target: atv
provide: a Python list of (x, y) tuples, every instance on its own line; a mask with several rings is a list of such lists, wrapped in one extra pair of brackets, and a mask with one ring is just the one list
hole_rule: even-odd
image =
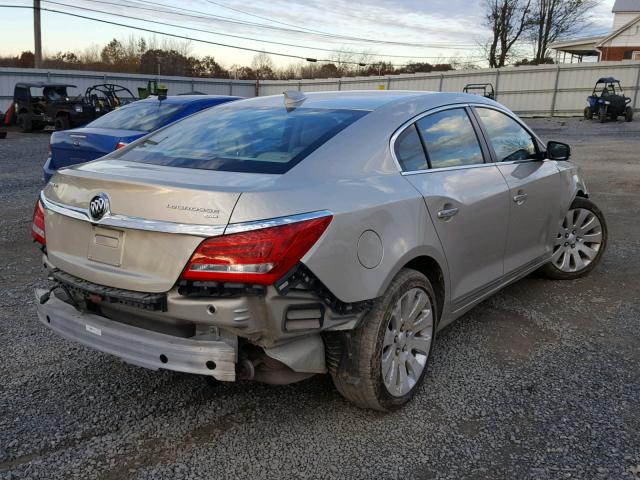
[(597, 116), (602, 124), (609, 119), (615, 120), (620, 116), (624, 116), (626, 122), (631, 122), (633, 119), (633, 108), (629, 105), (631, 102), (631, 98), (625, 96), (621, 85), (619, 81), (612, 77), (601, 77), (596, 83), (592, 93), (587, 99), (588, 104), (584, 111), (584, 118), (590, 120)]
[(14, 90), (14, 113), (17, 122), (21, 127), (23, 132), (30, 132), (34, 130), (41, 130), (48, 126), (54, 125), (57, 130), (63, 130), (86, 123), (95, 118), (95, 110), (84, 102), (82, 98), (68, 98), (67, 87), (75, 87), (75, 85), (38, 82), (33, 83), (16, 83)]
[(84, 102), (94, 107), (97, 116), (107, 113), (131, 102), (136, 100), (135, 96), (128, 88), (114, 84), (97, 84), (86, 89)]
[(495, 91), (493, 85), (490, 83), (479, 83), (477, 84), (468, 84), (463, 88), (463, 93), (469, 93), (485, 97), (490, 99), (495, 100)]

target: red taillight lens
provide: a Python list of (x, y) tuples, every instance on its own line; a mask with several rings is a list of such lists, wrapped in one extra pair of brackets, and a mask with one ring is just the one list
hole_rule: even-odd
[(272, 284), (293, 267), (317, 241), (332, 220), (332, 216), (325, 217), (251, 231), (210, 238), (201, 243), (192, 256), (183, 273), (182, 279), (189, 280), (249, 283), (268, 285)]
[(128, 143), (122, 142), (118, 142), (115, 149), (117, 150), (126, 146), (127, 144), (128, 146)]
[(31, 230), (31, 234), (34, 240), (44, 246), (46, 245), (45, 226), (45, 216), (44, 209), (40, 200), (38, 200), (35, 207), (33, 217), (32, 225)]

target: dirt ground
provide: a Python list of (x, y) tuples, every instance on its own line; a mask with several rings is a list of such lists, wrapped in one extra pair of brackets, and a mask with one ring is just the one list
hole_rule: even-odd
[(588, 277), (575, 281), (555, 282), (531, 275), (484, 302), (439, 334), (427, 379), (415, 399), (401, 411), (386, 415), (360, 410), (340, 398), (327, 377), (319, 376), (295, 385), (276, 387), (244, 382), (211, 387), (199, 378), (165, 371), (147, 371), (56, 337), (36, 321), (32, 289), (43, 283), (38, 251), (30, 242), (29, 229), (35, 199), (42, 186), (41, 167), (47, 152), (48, 134), (23, 134), (13, 131), (0, 144), (0, 478), (61, 479), (257, 478), (602, 479), (640, 478), (640, 122), (602, 124), (574, 119), (535, 119), (528, 122), (542, 137), (571, 143), (574, 161), (584, 170), (591, 197), (605, 213), (609, 227), (609, 247), (600, 266)]

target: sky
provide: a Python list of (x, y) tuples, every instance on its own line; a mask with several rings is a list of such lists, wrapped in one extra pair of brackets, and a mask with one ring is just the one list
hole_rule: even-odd
[[(479, 46), (490, 34), (483, 24), (483, 0), (371, 0), (363, 3), (350, 0), (243, 0), (42, 0), (42, 7), (185, 36), (193, 39), (189, 44), (190, 53), (199, 56), (211, 55), (226, 67), (236, 64), (249, 65), (255, 53), (211, 44), (199, 43), (196, 39), (276, 53), (321, 59), (334, 58), (335, 54), (321, 49), (333, 51), (340, 50), (368, 54), (370, 63), (383, 60), (401, 64), (410, 60), (443, 63), (452, 57), (479, 62), (482, 53)], [(153, 34), (46, 11), (42, 11), (42, 39), (44, 52), (53, 54), (59, 51), (80, 51), (95, 45), (102, 47), (113, 38), (124, 39), (132, 34), (149, 37)], [(33, 50), (33, 17), (30, 9), (0, 8), (0, 29), (3, 33), (0, 45), (0, 55), (15, 55), (26, 50)], [(613, 0), (601, 0), (593, 12), (590, 26), (579, 36), (605, 33), (611, 29)], [(0, 7), (11, 5), (31, 6), (30, 0), (0, 0)], [(281, 66), (299, 61), (293, 58), (271, 55), (275, 64)], [(174, 24), (181, 28), (149, 23), (138, 19), (145, 19)], [(267, 44), (265, 40), (296, 45), (290, 46)], [(528, 46), (522, 45), (523, 53), (528, 53)], [(98, 10), (103, 12), (87, 11), (79, 8)], [(247, 37), (251, 40), (228, 36)], [(124, 14), (136, 19), (124, 18)], [(396, 42), (400, 44), (379, 43)]]

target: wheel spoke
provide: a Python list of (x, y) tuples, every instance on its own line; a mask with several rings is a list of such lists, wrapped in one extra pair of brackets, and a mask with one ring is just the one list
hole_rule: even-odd
[(578, 251), (584, 253), (584, 254), (589, 260), (590, 261), (594, 259), (598, 252), (599, 251), (595, 249), (583, 244), (579, 245), (575, 245), (578, 250)]
[(433, 327), (433, 320), (432, 309), (424, 310), (423, 309), (422, 313), (416, 320), (413, 324), (410, 329), (414, 334), (418, 334), (425, 330)]
[(563, 248), (557, 248), (555, 252), (553, 254), (551, 260), (553, 263), (557, 263), (561, 256), (565, 251)]
[(410, 354), (407, 358), (407, 369), (409, 376), (413, 383), (417, 382), (424, 367), (424, 365), (420, 364), (414, 356)]
[(594, 214), (593, 216), (586, 221), (582, 226), (578, 227), (578, 231), (582, 234), (586, 234), (590, 232), (596, 228), (596, 227), (600, 227), (600, 223), (598, 219)]
[(401, 319), (401, 302), (398, 302), (391, 313), (391, 320), (390, 318), (392, 330), (396, 330), (396, 331), (400, 329)]
[(388, 386), (395, 386), (397, 383), (397, 378), (398, 362), (396, 356), (392, 355), (390, 360), (387, 365), (388, 369), (384, 375), (385, 383)]
[(563, 250), (562, 252), (563, 254), (556, 263), (557, 266), (560, 270), (567, 271), (567, 270), (569, 266), (569, 255), (567, 251)]
[(591, 233), (583, 235), (582, 240), (583, 238), (583, 243), (594, 243), (598, 244), (602, 243), (602, 233), (600, 232), (594, 232), (596, 233)]
[(581, 209), (577, 210), (577, 217), (574, 223), (573, 222), (573, 227), (580, 228), (584, 223), (587, 217), (590, 213), (588, 210), (584, 209)]
[(392, 330), (389, 328), (387, 328), (385, 334), (383, 342), (383, 348), (393, 344), (395, 341), (396, 331)]
[(398, 380), (397, 387), (398, 391), (401, 395), (405, 393), (410, 389), (407, 372), (406, 365), (404, 362), (400, 361), (398, 364)]
[(431, 342), (431, 334), (426, 335), (422, 335), (413, 337), (407, 341), (407, 345), (412, 352), (417, 351), (426, 355), (429, 353), (430, 346)]
[(417, 318), (420, 314), (429, 300), (427, 296), (423, 291), (417, 290), (414, 298), (412, 307), (406, 319), (407, 326), (410, 327), (415, 324)]
[(578, 271), (585, 267), (585, 263), (582, 258), (576, 250), (571, 253), (571, 257), (573, 265), (573, 271)]

